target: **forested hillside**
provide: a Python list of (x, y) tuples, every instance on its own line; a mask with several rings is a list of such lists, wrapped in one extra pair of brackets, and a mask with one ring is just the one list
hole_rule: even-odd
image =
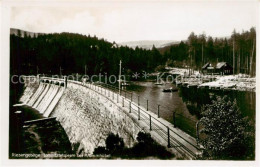
[(153, 71), (156, 66), (165, 63), (165, 60), (156, 48), (149, 50), (142, 49), (137, 47), (134, 49), (127, 47), (118, 47), (115, 43), (111, 43), (103, 39), (99, 39), (94, 36), (94, 37), (71, 33), (51, 34), (41, 34), (32, 37), (27, 35), (23, 37), (19, 36), (20, 32), (18, 35), (11, 34), (10, 39), (10, 52), (11, 74), (34, 74), (38, 73), (53, 74), (60, 74), (60, 67), (62, 70), (62, 74), (81, 73), (85, 73), (85, 66), (89, 75), (96, 74), (118, 74), (119, 64), (119, 60), (122, 59), (123, 74), (135, 72), (141, 72), (142, 70), (149, 71)]
[(206, 62), (210, 62), (214, 64), (221, 61), (225, 61), (234, 67), (235, 73), (246, 73), (255, 76), (256, 58), (256, 32), (254, 27), (249, 30), (238, 33), (234, 30), (230, 38), (213, 38), (204, 34), (197, 35), (192, 32), (187, 40), (166, 48), (157, 49), (154, 47), (150, 50), (143, 49), (137, 47), (133, 49), (126, 46), (118, 46), (115, 42), (111, 43), (102, 39), (95, 37), (70, 33), (40, 34), (36, 36), (27, 35), (21, 36), (20, 33), (10, 35), (10, 70), (11, 74), (34, 74), (38, 73), (53, 74), (59, 74), (62, 68), (62, 74), (80, 73), (84, 73), (86, 67), (86, 72), (90, 75), (99, 73), (104, 74), (118, 74), (119, 66), (119, 60), (122, 60), (123, 74), (132, 74), (132, 72), (142, 72), (140, 71), (152, 72), (159, 65), (165, 65), (176, 67), (187, 67), (199, 70)]
[(159, 49), (161, 54), (164, 54), (165, 59), (168, 59), (167, 64), (171, 66), (180, 67), (190, 67), (199, 70), (206, 62), (210, 62), (214, 64), (218, 62), (224, 61), (228, 62), (231, 66), (234, 66), (235, 73), (245, 73), (255, 76), (256, 58), (256, 33), (255, 28), (252, 28), (248, 31), (243, 31), (242, 33), (238, 33), (234, 30), (230, 38), (217, 38), (213, 39), (211, 36), (207, 36), (204, 34), (197, 35), (192, 32), (186, 41), (180, 43), (167, 48)]

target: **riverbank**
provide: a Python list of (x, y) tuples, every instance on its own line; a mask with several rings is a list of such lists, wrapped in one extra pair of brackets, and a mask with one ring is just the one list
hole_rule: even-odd
[(256, 88), (256, 78), (251, 78), (247, 75), (237, 74), (239, 75), (221, 76), (216, 76), (216, 80), (211, 82), (204, 83), (199, 85), (198, 87), (206, 87), (218, 89), (229, 89), (243, 91), (251, 91), (255, 92)]
[[(39, 113), (36, 109), (26, 105), (14, 105), (10, 111), (10, 131), (9, 135), (10, 141), (9, 149), (10, 147), (9, 156), (10, 159), (36, 159), (40, 158), (42, 159), (63, 158), (67, 158), (61, 156), (66, 156), (72, 153), (74, 153), (72, 149), (68, 138), (64, 130), (58, 121), (54, 119), (47, 119), (43, 120), (43, 115)], [(19, 120), (15, 112), (20, 110), (21, 114)]]
[(188, 72), (187, 69), (179, 68), (167, 68), (171, 71), (168, 72), (171, 74), (179, 75), (181, 77), (176, 78), (176, 84), (178, 85), (182, 85), (188, 87), (196, 87), (200, 88), (219, 89), (232, 90), (245, 91), (250, 91), (255, 92), (256, 88), (256, 79), (255, 77), (251, 77), (248, 75), (244, 74), (228, 75), (224, 76), (218, 75), (204, 75), (200, 73), (198, 72), (200, 71), (194, 71), (193, 75), (188, 76)]

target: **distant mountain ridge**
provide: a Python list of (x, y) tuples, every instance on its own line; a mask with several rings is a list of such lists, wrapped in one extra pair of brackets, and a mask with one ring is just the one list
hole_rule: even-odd
[[(136, 48), (138, 46), (140, 48), (147, 49), (151, 50), (154, 45), (156, 49), (157, 48), (162, 48), (176, 44), (177, 44), (181, 43), (179, 41), (169, 40), (141, 40), (139, 41), (133, 41), (117, 43), (119, 47), (120, 46), (127, 46), (131, 48)], [(14, 28), (10, 28), (10, 35), (14, 35), (18, 36), (19, 32), (21, 37), (25, 37), (25, 35), (32, 37), (36, 37), (40, 35), (47, 34), (45, 33), (32, 32), (19, 29)]]
[(157, 48), (161, 48), (172, 45), (180, 43), (179, 41), (169, 40), (141, 40), (139, 41), (133, 41), (125, 42), (117, 43), (121, 46), (127, 46), (133, 48), (137, 47), (138, 46), (140, 48), (148, 49), (152, 49), (153, 45)]
[(39, 35), (46, 34), (44, 33), (39, 33), (26, 31), (18, 29), (12, 28), (10, 28), (10, 35), (14, 35), (18, 36), (19, 30), (20, 32), (21, 37), (24, 37), (26, 33), (27, 36), (34, 37), (34, 36), (37, 37)]

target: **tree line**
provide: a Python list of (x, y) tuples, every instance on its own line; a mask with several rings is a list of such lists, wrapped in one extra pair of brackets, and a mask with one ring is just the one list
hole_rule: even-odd
[(59, 74), (68, 75), (74, 73), (82, 74), (87, 73), (88, 75), (99, 74), (99, 73), (108, 75), (113, 74), (117, 75), (119, 70), (119, 61), (122, 60), (122, 74), (130, 74), (134, 72), (153, 71), (155, 67), (161, 64), (164, 64), (162, 57), (158, 50), (154, 47), (150, 50), (136, 47), (135, 49), (125, 46), (119, 46), (114, 42), (112, 43), (95, 37), (71, 33), (40, 34), (37, 36), (30, 36), (25, 34), (22, 38), (18, 30), (18, 35), (10, 35), (10, 74), (35, 74), (39, 73), (43, 74)]
[(154, 47), (150, 50), (137, 47), (135, 49), (125, 46), (119, 46), (114, 42), (112, 43), (94, 36), (69, 33), (42, 34), (31, 36), (26, 34), (22, 37), (18, 29), (18, 35), (10, 34), (10, 74), (35, 74), (39, 73), (50, 74), (61, 74), (66, 75), (76, 73), (92, 75), (101, 73), (109, 75), (112, 74), (117, 75), (119, 68), (119, 61), (122, 60), (123, 74), (131, 74), (134, 72), (152, 72), (160, 66), (164, 65), (176, 67), (189, 68), (196, 70), (200, 70), (205, 63), (208, 62), (215, 64), (222, 61), (228, 62), (234, 69), (234, 73), (245, 73), (255, 77), (256, 71), (256, 32), (254, 27), (249, 30), (238, 33), (234, 30), (231, 37), (221, 38), (214, 38), (205, 34), (196, 35), (193, 31), (186, 41), (182, 41), (178, 44), (158, 49)]
[(164, 54), (164, 56), (167, 60), (167, 65), (171, 66), (180, 67), (184, 67), (191, 68), (196, 70), (200, 70), (205, 63), (210, 62), (211, 64), (215, 64), (218, 62), (228, 62), (234, 69), (235, 74), (241, 73), (248, 74), (255, 77), (256, 71), (256, 31), (253, 26), (249, 31), (243, 31), (239, 34), (235, 29), (230, 37), (218, 38), (214, 38), (210, 36), (206, 36), (205, 33), (197, 35), (193, 32), (191, 33), (186, 41), (182, 41), (178, 44), (172, 45), (171, 47), (159, 49), (161, 54)]

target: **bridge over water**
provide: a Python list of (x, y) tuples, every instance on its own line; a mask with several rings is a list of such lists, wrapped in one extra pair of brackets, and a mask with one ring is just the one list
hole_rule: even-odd
[[(118, 133), (130, 147), (135, 142), (136, 136), (139, 131), (144, 131), (150, 133), (153, 139), (178, 156), (187, 159), (195, 159), (201, 155), (201, 150), (195, 139), (170, 123), (144, 107), (132, 101), (132, 99), (120, 95), (118, 91), (109, 89), (101, 84), (69, 80), (65, 77), (65, 79), (44, 77), (38, 78), (26, 76), (24, 78), (26, 88), (20, 100), (23, 104), (33, 107), (46, 117), (55, 117), (61, 123), (67, 134), (71, 143), (80, 143), (80, 149), (83, 149), (85, 153), (91, 154), (95, 147), (104, 145), (104, 143), (106, 136), (110, 132)], [(31, 78), (37, 82), (31, 84), (30, 82)]]

